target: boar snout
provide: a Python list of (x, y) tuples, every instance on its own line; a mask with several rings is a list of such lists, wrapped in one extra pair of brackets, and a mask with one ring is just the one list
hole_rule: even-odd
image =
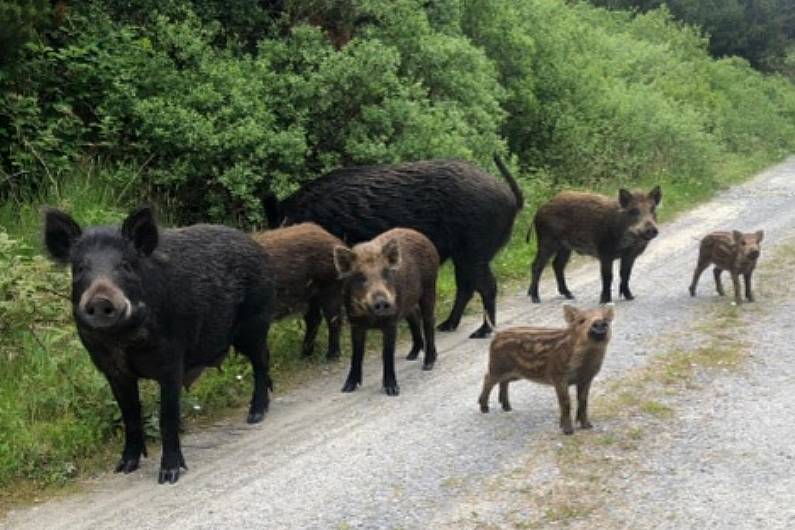
[(655, 238), (659, 233), (657, 227), (649, 222), (646, 227), (642, 234), (643, 238), (647, 240), (651, 240)]
[(596, 320), (592, 325), (589, 331), (589, 337), (595, 340), (600, 341), (605, 340), (607, 337), (609, 329), (609, 323), (605, 320)]
[(83, 295), (78, 306), (77, 315), (84, 324), (95, 329), (112, 327), (123, 319), (131, 316), (132, 308), (130, 301), (111, 282), (101, 279), (94, 282), (91, 286)]
[(748, 255), (750, 259), (756, 260), (759, 257), (760, 253), (758, 250), (751, 250)]
[(381, 317), (392, 316), (396, 311), (396, 307), (385, 293), (377, 293), (371, 297), (370, 309), (374, 315)]

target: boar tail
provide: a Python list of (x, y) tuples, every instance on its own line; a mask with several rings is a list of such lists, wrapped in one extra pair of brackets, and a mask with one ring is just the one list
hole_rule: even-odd
[(526, 243), (528, 243), (529, 244), (532, 238), (534, 225), (535, 224), (531, 223), (528, 229), (526, 236)]
[(277, 228), (282, 224), (283, 218), (283, 214), (279, 200), (272, 191), (269, 191), (263, 196), (261, 201), (264, 209), (269, 228)]
[(522, 191), (498, 154), (495, 154), (493, 159), (503, 177), (510, 188), (515, 198), (517, 210), (519, 210), (523, 207), (524, 199)]

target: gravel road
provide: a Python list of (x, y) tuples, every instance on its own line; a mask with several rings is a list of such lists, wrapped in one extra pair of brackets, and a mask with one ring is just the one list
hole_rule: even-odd
[[(508, 469), (556, 431), (557, 404), (550, 388), (518, 383), (511, 396), (514, 412), (482, 415), (476, 405), (486, 361), (488, 342), (466, 339), (480, 317), (474, 315), (463, 322), (458, 333), (438, 335), (439, 359), (433, 372), (423, 372), (417, 363), (398, 361), (401, 396), (391, 399), (380, 392), (380, 355), (370, 355), (365, 367), (363, 387), (353, 394), (340, 394), (346, 366), (333, 369), (331, 374), (274, 399), (264, 424), (246, 427), (241, 416), (185, 436), (183, 450), (191, 468), (175, 486), (156, 486), (157, 457), (146, 460), (140, 471), (128, 476), (108, 475), (89, 484), (86, 493), (12, 512), (4, 524), (11, 528), (195, 528), (420, 528), (475, 525), (460, 518), (483, 479)], [(787, 369), (792, 350), (778, 364), (765, 365), (758, 381), (756, 407), (733, 408), (730, 400), (702, 398), (717, 429), (706, 433), (697, 445), (674, 445), (682, 461), (700, 461), (700, 468), (655, 471), (666, 480), (633, 500), (665, 511), (667, 505), (693, 503), (692, 511), (707, 514), (700, 520), (708, 527), (754, 527), (755, 517), (767, 518), (784, 501), (791, 517), (793, 488), (791, 435), (795, 425), (787, 412), (795, 408)], [(595, 394), (606, 381), (647, 362), (660, 332), (693, 326), (717, 300), (704, 274), (698, 299), (690, 299), (687, 288), (697, 255), (697, 238), (714, 229), (766, 230), (763, 252), (795, 232), (795, 158), (791, 158), (662, 227), (661, 234), (637, 262), (632, 284), (635, 302), (618, 302), (613, 340), (603, 370), (594, 383)], [(503, 294), (498, 307), (499, 327), (515, 324), (562, 325), (561, 301), (555, 294), (550, 271), (541, 287), (542, 305), (530, 305), (523, 285)], [(569, 286), (583, 306), (597, 304), (599, 291), (598, 265), (591, 259), (571, 271)], [(764, 491), (765, 504), (701, 495), (704, 477), (718, 485), (732, 482), (738, 473), (748, 480), (737, 482), (744, 492)], [(739, 455), (750, 455), (743, 465), (770, 470), (768, 476), (731, 467)], [(541, 464), (534, 473), (542, 481), (556, 475), (553, 466)], [(780, 340), (793, 344), (792, 328)], [(764, 429), (757, 427), (761, 417), (770, 418)], [(720, 447), (723, 460), (711, 458)]]

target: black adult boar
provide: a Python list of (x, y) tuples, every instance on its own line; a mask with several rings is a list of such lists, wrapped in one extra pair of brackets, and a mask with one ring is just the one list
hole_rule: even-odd
[(649, 242), (658, 235), (656, 220), (656, 209), (662, 201), (662, 191), (657, 185), (648, 194), (620, 189), (617, 200), (599, 194), (576, 192), (561, 192), (539, 208), (535, 216), (533, 224), (538, 238), (538, 251), (532, 266), (532, 280), (528, 292), (535, 304), (540, 302), (538, 290), (541, 273), (549, 259), (555, 254), (553, 265), (559, 293), (569, 299), (574, 299), (565, 282), (564, 270), (572, 251), (599, 258), (601, 264), (602, 286), (601, 303), (611, 302), (612, 297), (613, 261), (620, 258), (620, 294), (629, 301), (634, 298), (629, 288), (629, 281), (634, 261), (645, 249)]
[(495, 323), (496, 281), (490, 267), (490, 260), (509, 239), (514, 220), (523, 203), (521, 190), (500, 160), (495, 156), (496, 162), (508, 186), (467, 162), (442, 160), (422, 161), (390, 166), (353, 167), (334, 170), (307, 185), (280, 203), (271, 195), (264, 201), (269, 223), (272, 227), (307, 222), (317, 223), (350, 245), (370, 240), (389, 229), (400, 227), (415, 229), (430, 239), (436, 247), (442, 261), (452, 257), (455, 268), (457, 291), (451, 314), (438, 328), (443, 332), (457, 329), (465, 307), (476, 290), (481, 295), (485, 312), (483, 325), (470, 336), (479, 339), (491, 333), (489, 322)]
[(84, 230), (67, 214), (57, 210), (48, 210), (45, 215), (45, 245), (53, 259), (64, 264), (71, 264), (73, 313), (79, 336), (94, 363), (107, 379), (121, 410), (125, 426), (125, 446), (115, 472), (128, 473), (138, 469), (140, 456), (146, 454), (137, 379), (144, 378), (158, 380), (161, 392), (161, 429), (163, 449), (158, 483), (176, 483), (181, 467), (186, 467), (178, 437), (180, 387), (190, 385), (205, 367), (220, 365), (231, 345), (251, 360), (254, 377), (254, 389), (248, 416), (249, 424), (261, 421), (267, 409), (269, 386), (267, 337), (269, 305), (273, 290), (269, 282), (267, 254), (244, 233), (223, 226), (199, 225), (179, 229), (159, 230), (150, 209), (142, 208), (132, 213), (120, 227), (95, 227)]

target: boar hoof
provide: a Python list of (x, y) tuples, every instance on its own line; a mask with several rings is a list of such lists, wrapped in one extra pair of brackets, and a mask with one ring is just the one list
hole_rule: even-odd
[(429, 371), (433, 369), (435, 363), (434, 359), (430, 361), (426, 361), (423, 363), (422, 370), (427, 371)]
[(164, 456), (159, 473), (158, 484), (164, 484), (166, 483), (173, 484), (178, 481), (180, 473), (180, 468), (188, 469), (183, 456), (179, 449), (176, 455), (169, 455), (169, 457)]
[(559, 292), (560, 296), (561, 295), (565, 298), (569, 300), (574, 300), (575, 298), (573, 294), (569, 291)]
[(605, 304), (610, 303), (612, 302), (612, 298), (610, 295), (604, 296), (606, 295), (602, 295), (600, 298), (600, 304)]
[(588, 421), (583, 421), (585, 422), (580, 422), (580, 426), (582, 429), (589, 430), (593, 428), (593, 425)]
[(249, 413), (246, 420), (248, 424), (254, 424), (262, 422), (264, 418), (265, 414), (265, 412), (249, 412)]
[(480, 405), (480, 409), (481, 413), (488, 413), (489, 411), (489, 405), (481, 402)]
[(502, 410), (505, 412), (511, 412), (512, 410), (512, 408), (510, 404), (506, 402), (503, 402), (502, 405)]
[(305, 346), (302, 349), (302, 355), (305, 357), (310, 357), (313, 355), (314, 351), (314, 346), (315, 345), (312, 344)]
[(484, 323), (481, 327), (471, 334), (469, 338), (477, 339), (482, 338), (486, 338), (490, 336), (492, 332), (492, 330), (490, 326)]
[(114, 472), (118, 473), (121, 472), (125, 474), (131, 473), (139, 468), (139, 457), (130, 458), (128, 457), (122, 457), (115, 468)]
[(158, 483), (161, 484), (170, 483), (168, 484), (173, 484), (177, 482), (179, 478), (179, 468), (173, 468), (167, 469), (161, 468), (159, 474)]
[(359, 384), (359, 382), (350, 380), (348, 380), (344, 385), (341, 391), (344, 393), (349, 393), (354, 391), (358, 388)]
[(437, 329), (438, 331), (447, 332), (455, 331), (459, 325), (452, 323), (449, 319), (445, 321), (438, 325)]
[(693, 286), (689, 287), (689, 292), (691, 297), (695, 297), (696, 295), (696, 290)]
[(562, 427), (562, 431), (564, 435), (572, 435), (574, 432), (574, 430), (572, 426), (571, 425), (567, 425)]
[(412, 348), (412, 350), (410, 351), (406, 357), (406, 359), (412, 361), (417, 359), (419, 354), (420, 350), (419, 348)]
[(392, 383), (394, 384), (388, 384), (384, 386), (384, 390), (387, 396), (398, 396), (399, 394), (399, 387), (397, 383)]
[(340, 354), (339, 350), (328, 350), (326, 354), (326, 360), (331, 361), (339, 360)]
[(623, 291), (621, 294), (625, 300), (629, 301), (634, 300), (634, 296), (632, 295), (630, 291), (626, 290), (628, 291)]

